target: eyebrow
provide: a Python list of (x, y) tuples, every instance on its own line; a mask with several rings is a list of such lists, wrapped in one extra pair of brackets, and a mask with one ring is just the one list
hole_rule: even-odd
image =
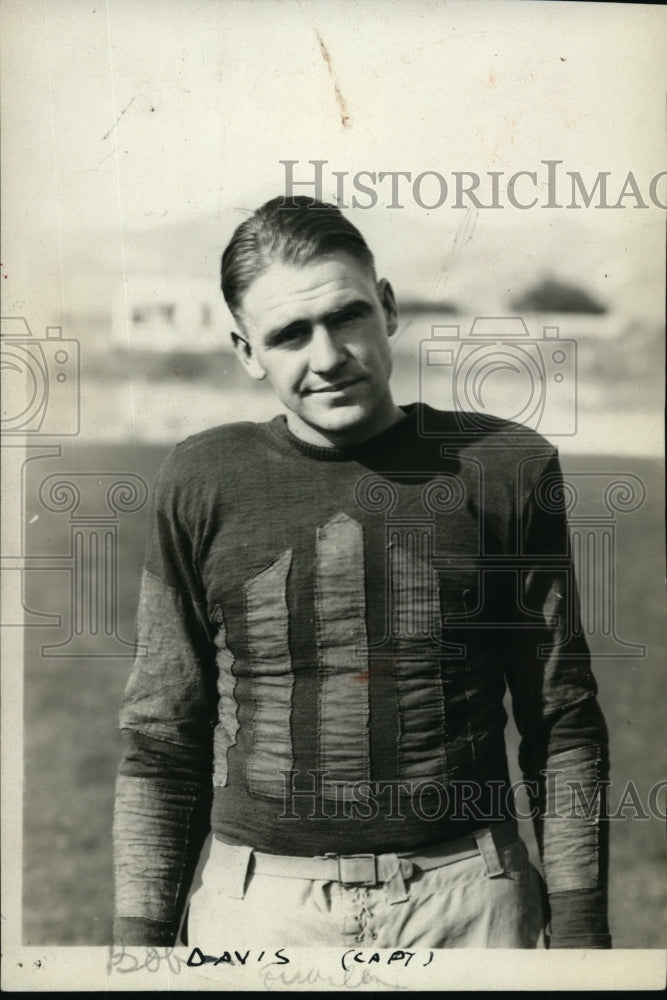
[[(364, 316), (369, 315), (373, 310), (371, 303), (364, 299), (353, 299), (342, 303), (316, 319), (328, 324), (334, 323), (344, 314), (352, 310), (357, 311)], [(272, 346), (284, 336), (310, 329), (313, 321), (304, 319), (298, 319), (282, 327), (277, 327), (267, 332), (263, 339), (266, 346)]]

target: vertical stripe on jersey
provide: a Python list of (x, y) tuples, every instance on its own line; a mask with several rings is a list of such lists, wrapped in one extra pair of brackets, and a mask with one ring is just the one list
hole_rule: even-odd
[(430, 564), (430, 536), (428, 530), (417, 525), (392, 532), (390, 550), (392, 627), (396, 650), (395, 673), (399, 713), (398, 771), (400, 780), (445, 780), (447, 772), (445, 745), (445, 705), (440, 663), (441, 648), (440, 643), (441, 619), (438, 575)]
[(325, 774), (325, 787), (328, 780), (362, 781), (370, 779), (369, 702), (363, 529), (361, 525), (343, 513), (339, 513), (317, 529), (315, 592), (317, 653), (320, 682), (319, 697), (319, 767)]
[(225, 624), (221, 609), (217, 607), (216, 616), (218, 630), (214, 640), (217, 648), (216, 661), (218, 670), (217, 687), (219, 696), (218, 713), (218, 721), (213, 733), (213, 755), (214, 765), (213, 782), (214, 786), (226, 786), (228, 777), (228, 751), (235, 743), (239, 726), (235, 693), (236, 678), (231, 671), (234, 659), (227, 646)]
[(291, 713), (294, 678), (289, 647), (289, 623), (286, 590), (293, 552), (289, 548), (267, 568), (245, 584), (246, 617), (249, 672), (252, 682), (252, 700), (255, 707), (252, 728), (252, 748), (247, 763), (247, 777), (250, 790), (266, 795), (282, 796), (284, 789), (284, 778), (280, 771), (291, 771), (294, 765), (291, 732)]

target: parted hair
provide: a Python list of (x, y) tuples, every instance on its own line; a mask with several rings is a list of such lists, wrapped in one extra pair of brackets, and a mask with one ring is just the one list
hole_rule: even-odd
[(273, 262), (302, 265), (318, 257), (337, 252), (345, 252), (375, 272), (374, 258), (361, 233), (335, 206), (306, 196), (278, 196), (264, 204), (238, 226), (222, 255), (221, 268), (221, 289), (230, 312), (238, 321), (242, 298), (250, 285)]

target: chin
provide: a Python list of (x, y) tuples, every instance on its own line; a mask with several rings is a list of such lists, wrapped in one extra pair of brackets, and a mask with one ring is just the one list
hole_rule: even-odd
[(319, 415), (311, 421), (311, 425), (323, 432), (335, 433), (340, 432), (346, 432), (353, 433), (357, 427), (360, 431), (371, 420), (372, 415), (357, 407), (347, 407), (338, 409), (334, 409), (325, 415)]

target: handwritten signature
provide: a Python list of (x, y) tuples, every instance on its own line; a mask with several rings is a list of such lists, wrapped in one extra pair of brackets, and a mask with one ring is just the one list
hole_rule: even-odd
[[(349, 949), (341, 957), (342, 969), (340, 973), (325, 974), (315, 967), (304, 969), (289, 965), (290, 959), (281, 948), (274, 952), (275, 961), (266, 963), (257, 970), (263, 985), (268, 990), (283, 989), (287, 987), (327, 987), (335, 989), (359, 989), (370, 984), (393, 990), (406, 990), (410, 986), (386, 981), (358, 964), (379, 961), (379, 955), (373, 953), (369, 958), (362, 952)], [(205, 965), (231, 964), (244, 967), (251, 953), (225, 952), (219, 956), (207, 956), (196, 947), (191, 950), (187, 959), (176, 953), (173, 947), (145, 947), (128, 951), (125, 945), (110, 947), (106, 971), (122, 974), (133, 973), (142, 970), (153, 974), (165, 968), (173, 975), (179, 975), (182, 969), (196, 968)], [(399, 967), (405, 967), (415, 952), (393, 952), (390, 961), (400, 961)], [(422, 964), (430, 964), (434, 955), (430, 951), (428, 961)], [(262, 951), (255, 961), (261, 960), (266, 952)]]
[(334, 988), (358, 989), (372, 983), (393, 990), (404, 990), (410, 987), (387, 982), (365, 969), (352, 968), (338, 975), (325, 975), (316, 968), (311, 968), (307, 970), (270, 966), (266, 966), (259, 970), (264, 987), (268, 990), (299, 986), (321, 987), (325, 985)]
[[(206, 955), (197, 947), (193, 947), (186, 959), (175, 953), (173, 947), (157, 947), (151, 946), (128, 951), (125, 945), (111, 946), (107, 966), (107, 972), (130, 973), (142, 970), (153, 973), (157, 972), (160, 968), (166, 968), (172, 973), (178, 975), (183, 967), (196, 968), (205, 965), (232, 965), (245, 966), (251, 954), (250, 950), (243, 952), (238, 951), (230, 952), (226, 951), (219, 955)], [(288, 964), (290, 960), (280, 948), (274, 952), (275, 961), (264, 966)], [(261, 961), (266, 953), (262, 951), (254, 961)]]
[(173, 974), (178, 975), (187, 961), (175, 953), (173, 947), (148, 947), (141, 949), (137, 949), (137, 953), (127, 951), (125, 945), (111, 946), (107, 966), (107, 972), (130, 973), (142, 970), (155, 974), (160, 968), (166, 968)]

